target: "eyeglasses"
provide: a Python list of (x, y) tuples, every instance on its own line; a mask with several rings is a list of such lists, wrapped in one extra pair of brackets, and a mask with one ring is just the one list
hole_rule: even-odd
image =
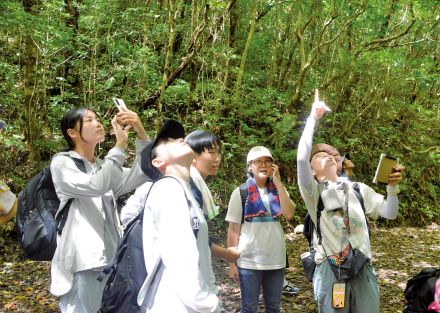
[(330, 156), (331, 157), (332, 157), (331, 155), (325, 152), (319, 152), (317, 153), (311, 158), (320, 160)]
[(272, 159), (269, 159), (265, 160), (255, 160), (251, 162), (258, 167), (262, 166), (263, 164), (268, 166), (272, 166), (274, 162), (273, 161)]

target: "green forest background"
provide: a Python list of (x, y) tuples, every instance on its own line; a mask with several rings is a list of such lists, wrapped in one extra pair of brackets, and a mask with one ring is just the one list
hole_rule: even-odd
[[(387, 225), (423, 225), (440, 220), (439, 196), (440, 192), (440, 3), (436, 0), (315, 1), (311, 0), (156, 0), (0, 0), (0, 118), (8, 123), (1, 136), (0, 175), (17, 194), (24, 185), (64, 144), (58, 123), (66, 110), (74, 106), (88, 106), (99, 112), (107, 125), (115, 112), (111, 98), (122, 97), (131, 109), (139, 113), (149, 134), (153, 136), (164, 118), (180, 119), (188, 131), (203, 128), (217, 133), (223, 141), (223, 160), (219, 175), (209, 183), (218, 201), (225, 208), (232, 190), (245, 179), (245, 155), (253, 145), (264, 145), (272, 149), (280, 168), (282, 177), (298, 207), (294, 224), (301, 222), (305, 209), (296, 185), (296, 148), (303, 127), (310, 110), (315, 88), (319, 89), (321, 97), (332, 110), (320, 123), (314, 142), (327, 142), (337, 147), (342, 153), (349, 152), (356, 166), (354, 179), (370, 185), (380, 153), (384, 152), (398, 157), (407, 168), (401, 188), (399, 219)], [(102, 157), (112, 144), (111, 137), (99, 150)], [(372, 186), (383, 194), (384, 186)]]

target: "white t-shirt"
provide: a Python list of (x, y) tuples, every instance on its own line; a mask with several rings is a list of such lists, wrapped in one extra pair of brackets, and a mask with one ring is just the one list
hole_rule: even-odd
[[(269, 270), (285, 268), (286, 264), (286, 251), (284, 233), (280, 221), (269, 216), (265, 217), (254, 218), (251, 222), (245, 221), (241, 226), (238, 248), (240, 252), (240, 257), (237, 261), (237, 265), (242, 268), (260, 270)], [(243, 208), (239, 188), (237, 187), (233, 192), (230, 199), (227, 214), (225, 219), (226, 221), (240, 224), (242, 220)], [(268, 194), (266, 188), (262, 189), (258, 188), (260, 196), (267, 210), (268, 207)]]
[[(341, 251), (344, 242), (347, 238), (352, 247), (361, 250), (365, 255), (371, 259), (372, 255), (366, 219), (365, 215), (369, 216), (375, 219), (379, 216), (379, 212), (384, 203), (384, 197), (376, 192), (368, 186), (362, 183), (358, 183), (364, 201), (365, 213), (358, 199), (351, 189), (348, 191), (349, 233), (347, 232), (347, 228), (344, 223), (344, 215), (341, 209), (333, 210), (325, 208), (321, 213), (320, 224), (320, 228), (322, 236), (322, 245), (318, 245), (317, 231), (313, 232), (314, 236), (313, 241), (316, 252), (315, 260), (318, 264), (325, 260), (326, 256), (332, 255)], [(318, 183), (313, 180), (312, 187), (312, 193), (308, 194), (307, 190), (303, 185), (299, 184), (301, 194), (312, 219), (315, 225), (317, 225), (317, 211), (319, 196)], [(343, 192), (338, 192), (337, 195), (340, 199), (342, 204), (345, 199)]]
[[(179, 182), (172, 178), (164, 178), (153, 184), (145, 206), (143, 224), (143, 237), (144, 255), (147, 272), (151, 273), (161, 258), (165, 267), (163, 274), (158, 287), (153, 306), (148, 312), (220, 312), (221, 304), (216, 295), (217, 291), (215, 284), (215, 279), (211, 264), (211, 254), (208, 242), (208, 226), (203, 214), (192, 194), (189, 183), (177, 178)], [(138, 304), (142, 302), (147, 286), (144, 282), (138, 297)], [(190, 221), (197, 221), (199, 229), (196, 239)], [(187, 198), (191, 203), (191, 207), (188, 206)]]
[[(359, 201), (351, 188), (348, 190), (347, 195), (336, 187), (333, 182), (329, 182), (328, 186), (321, 190), (328, 189), (322, 194), (325, 210), (321, 212), (320, 225), (320, 229), (322, 237), (322, 245), (318, 244), (317, 232), (315, 230), (313, 241), (314, 247), (317, 252), (315, 256), (315, 262), (319, 264), (324, 261), (327, 256), (340, 252), (344, 243), (348, 240), (353, 247), (358, 249), (371, 259), (371, 253), (370, 240), (365, 215), (375, 219), (380, 216), (391, 219), (397, 216), (398, 204), (398, 200), (395, 193), (388, 193), (387, 200), (368, 186), (362, 183), (358, 183), (364, 202), (365, 214)], [(313, 176), (310, 160), (314, 130), (316, 122), (311, 115), (308, 119), (298, 146), (297, 161), (298, 183), (301, 195), (305, 202), (308, 211), (315, 225), (317, 225), (317, 210), (321, 187)], [(340, 207), (348, 206), (348, 228), (344, 222), (344, 217), (342, 212), (334, 202), (339, 202)], [(387, 191), (395, 191), (396, 187), (387, 186)], [(342, 183), (346, 178), (339, 177), (338, 182)], [(335, 193), (329, 193), (330, 189), (340, 190)]]

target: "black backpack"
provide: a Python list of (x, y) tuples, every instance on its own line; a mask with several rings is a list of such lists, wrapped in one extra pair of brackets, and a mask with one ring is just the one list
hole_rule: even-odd
[[(317, 219), (317, 225), (315, 226), (311, 218), (309, 213), (307, 213), (304, 219), (303, 223), (304, 227), (303, 229), (303, 233), (309, 243), (309, 247), (313, 249), (313, 242), (312, 244), (313, 234), (315, 228), (318, 236), (319, 244), (321, 244), (321, 239), (320, 221), (321, 213), (324, 209), (324, 205), (320, 196), (318, 202)], [(354, 193), (358, 199), (365, 214), (365, 210), (363, 197), (360, 191), (359, 183), (353, 183), (351, 186)], [(367, 221), (367, 227), (368, 225), (368, 219)]]
[[(109, 275), (108, 279), (103, 290), (101, 306), (97, 313), (132, 313), (145, 312), (145, 308), (151, 308), (164, 268), (162, 260), (157, 268), (155, 275), (150, 285), (142, 307), (138, 305), (137, 300), (138, 294), (148, 274), (145, 267), (142, 238), (143, 226), (143, 218), (144, 208), (137, 216), (127, 224), (123, 236), (119, 241), (115, 255), (108, 265), (104, 268), (97, 280), (103, 281), (105, 275)], [(191, 218), (191, 223), (195, 237), (197, 238), (199, 224)], [(170, 176), (164, 176), (158, 179), (169, 178), (177, 179)], [(190, 201), (186, 198), (189, 209), (191, 206)], [(149, 194), (153, 187), (154, 182), (147, 195), (147, 200)]]
[(435, 289), (436, 282), (440, 275), (440, 268), (429, 267), (422, 270), (416, 275), (407, 281), (407, 284), (405, 289), (404, 294), (406, 300), (406, 304), (403, 313), (424, 313), (437, 312), (426, 308), (434, 301)]
[[(70, 199), (61, 210), (56, 219), (55, 217), (60, 205), (60, 201), (57, 196), (53, 182), (49, 166), (46, 166), (28, 182), (24, 189), (19, 193), (16, 220), (18, 239), (23, 251), (24, 257), (32, 260), (43, 261), (51, 261), (57, 246), (56, 241), (57, 231), (60, 235), (66, 221), (69, 209), (73, 199)], [(76, 165), (81, 171), (86, 172), (85, 165), (82, 160), (68, 156), (74, 161)]]

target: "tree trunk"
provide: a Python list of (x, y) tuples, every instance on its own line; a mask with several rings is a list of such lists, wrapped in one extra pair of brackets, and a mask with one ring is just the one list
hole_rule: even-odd
[[(283, 81), (283, 76), (285, 76), (288, 70), (286, 67), (290, 62), (289, 58), (285, 59), (285, 52), (289, 51), (291, 32), (291, 27), (293, 23), (289, 22), (293, 20), (293, 15), (294, 9), (291, 7), (288, 8), (288, 13), (285, 24), (285, 29), (282, 37), (279, 42), (278, 46), (275, 45), (273, 55), (273, 68), (271, 78), (272, 79), (271, 86), (276, 88), (280, 86)], [(290, 49), (294, 49), (294, 47)]]
[[(173, 49), (175, 37), (176, 19), (176, 15), (178, 14), (178, 10), (175, 10), (175, 4), (174, 0), (167, 0), (168, 10), (168, 24), (169, 30), (167, 50), (164, 67), (162, 83), (160, 89), (160, 96), (164, 92), (167, 87), (167, 83), (170, 73), (171, 61), (173, 57)], [(162, 103), (159, 103), (158, 110), (160, 116), (162, 112)]]
[[(63, 75), (60, 76), (66, 79), (69, 75), (71, 78), (70, 83), (74, 91), (79, 99), (82, 92), (83, 85), (82, 80), (80, 76), (74, 66), (72, 60), (77, 46), (75, 37), (72, 38), (72, 44), (75, 50), (71, 51), (66, 49), (64, 56), (67, 61), (64, 64), (62, 68)], [(79, 19), (80, 13), (78, 7), (82, 2), (82, 0), (65, 0), (66, 10), (70, 17), (67, 20), (67, 24), (73, 31), (74, 36), (78, 35), (79, 27)]]
[[(190, 90), (188, 102), (188, 110), (193, 101), (193, 94), (196, 90), (197, 84), (197, 67), (195, 61), (196, 60), (192, 60), (190, 64)], [(196, 30), (198, 10), (197, 9), (197, 0), (192, 0), (191, 7), (191, 37), (193, 38), (195, 34)]]
[(234, 98), (237, 99), (239, 98), (239, 93), (244, 72), (250, 47), (252, 41), (256, 26), (256, 24), (258, 16), (258, 9), (260, 5), (261, 1), (262, 0), (257, 0), (259, 1), (256, 1), (252, 10), (249, 30), (245, 46), (242, 54), (239, 71), (237, 77), (234, 94)]
[[(227, 40), (227, 45), (228, 47), (232, 52), (234, 48), (235, 50), (235, 35), (237, 28), (237, 24), (238, 16), (237, 11), (235, 7), (233, 7), (230, 12), (229, 17), (229, 28)], [(228, 57), (226, 60), (224, 76), (223, 80), (224, 88), (228, 90), (231, 86), (232, 82), (229, 72), (230, 63), (230, 59)]]
[[(27, 142), (30, 154), (28, 159), (35, 160), (39, 160), (41, 155), (41, 149), (37, 142), (42, 138), (42, 121), (46, 115), (46, 110), (43, 102), (44, 96), (41, 91), (37, 75), (36, 76), (38, 66), (39, 54), (35, 43), (32, 37), (31, 30), (28, 29), (25, 33), (24, 38), (24, 45), (25, 43), (23, 61), (24, 83), (24, 121), (25, 119), (24, 136), (26, 142)], [(23, 1), (23, 5), (25, 12), (32, 15), (36, 15), (38, 11), (37, 7), (41, 4), (38, 0), (29, 0)]]

